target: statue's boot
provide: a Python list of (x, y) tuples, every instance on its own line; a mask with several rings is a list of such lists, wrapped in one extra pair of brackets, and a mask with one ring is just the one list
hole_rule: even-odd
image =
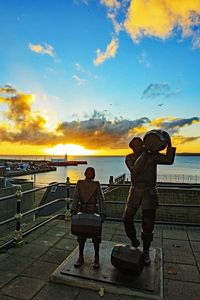
[(95, 269), (99, 269), (100, 266), (99, 261), (99, 245), (101, 245), (97, 242), (94, 242), (95, 257), (93, 265), (94, 270)]
[(74, 262), (74, 267), (77, 268), (81, 267), (84, 263), (84, 258), (80, 256), (79, 256), (76, 262), (75, 264)]
[(138, 239), (136, 237), (131, 239), (132, 246), (136, 248), (139, 247), (140, 243)]
[(84, 250), (85, 241), (81, 241), (83, 242), (79, 242), (79, 256), (75, 264), (74, 265), (75, 268), (77, 268), (81, 267), (84, 263), (84, 258), (83, 254)]
[(143, 247), (143, 251), (144, 265), (149, 265), (151, 262), (149, 252), (150, 245), (153, 239), (153, 234), (151, 233), (144, 233), (142, 232)]

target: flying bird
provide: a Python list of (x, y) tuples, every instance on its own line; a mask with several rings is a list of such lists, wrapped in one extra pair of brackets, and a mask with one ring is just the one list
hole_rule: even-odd
[(163, 103), (157, 105), (161, 107), (162, 105), (163, 107)]

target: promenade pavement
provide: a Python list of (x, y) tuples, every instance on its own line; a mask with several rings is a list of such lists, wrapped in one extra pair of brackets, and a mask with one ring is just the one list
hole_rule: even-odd
[[(49, 284), (48, 280), (50, 275), (66, 258), (73, 250), (77, 246), (76, 237), (70, 234), (70, 222), (63, 220), (54, 220), (24, 238), (24, 243), (19, 247), (1, 251), (0, 256), (0, 300), (10, 300), (14, 299), (27, 300), (83, 300), (87, 299), (124, 300), (131, 300), (130, 296), (117, 295), (105, 293), (102, 298), (96, 291), (67, 286), (67, 291), (62, 289), (62, 285), (58, 284)], [(190, 227), (166, 225), (156, 225), (154, 233), (154, 238), (152, 246), (162, 248), (163, 252), (164, 290), (164, 300), (196, 300), (200, 299), (200, 227)], [(103, 240), (129, 243), (124, 231), (123, 224), (121, 223), (106, 221), (103, 226)], [(140, 224), (137, 224), (139, 237), (141, 232)]]

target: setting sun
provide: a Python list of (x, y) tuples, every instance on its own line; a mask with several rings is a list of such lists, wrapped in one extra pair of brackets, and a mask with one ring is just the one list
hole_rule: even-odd
[(74, 144), (68, 144), (62, 145), (64, 144), (59, 144), (51, 148), (48, 148), (44, 151), (47, 153), (53, 155), (64, 155), (65, 153), (69, 155), (94, 155), (96, 151), (94, 150), (90, 150), (86, 149), (82, 146)]

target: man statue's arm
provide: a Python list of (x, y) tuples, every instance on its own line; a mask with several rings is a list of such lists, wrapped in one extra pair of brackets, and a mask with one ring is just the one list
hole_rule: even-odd
[(165, 155), (160, 153), (159, 152), (156, 156), (155, 154), (155, 160), (156, 164), (161, 164), (170, 165), (174, 163), (175, 154), (176, 152), (176, 148), (174, 147), (172, 147), (171, 139), (168, 133), (166, 132), (164, 132), (165, 138), (167, 139), (168, 145), (166, 152), (166, 154)]
[(176, 152), (176, 148), (171, 146), (168, 146), (167, 149), (166, 154), (164, 154), (158, 153), (158, 154), (154, 156), (156, 164), (159, 164), (170, 165), (174, 163), (175, 154)]

